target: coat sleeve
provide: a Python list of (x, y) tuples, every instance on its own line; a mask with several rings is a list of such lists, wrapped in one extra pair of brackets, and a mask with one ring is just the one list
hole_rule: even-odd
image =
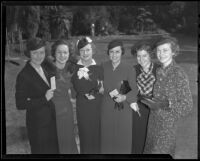
[(100, 64), (99, 69), (99, 78), (102, 82), (104, 79), (104, 71), (103, 64)]
[(171, 108), (171, 111), (175, 117), (177, 119), (186, 115), (190, 113), (193, 107), (192, 95), (190, 90), (188, 77), (187, 76), (184, 71), (180, 70), (182, 71), (178, 72), (176, 79), (176, 84), (175, 89), (176, 87), (176, 92), (172, 93), (172, 94), (169, 98), (169, 104), (170, 102), (169, 108)]
[(74, 76), (75, 78), (74, 74), (76, 73), (75, 70), (71, 77), (70, 83), (71, 97), (72, 99), (76, 99), (77, 92), (76, 91), (74, 88), (74, 78), (75, 80)]
[(72, 82), (70, 82), (70, 86), (71, 96), (72, 99), (76, 99), (76, 94), (77, 94), (73, 86)]
[(137, 89), (136, 78), (136, 73), (135, 68), (134, 68), (130, 66), (128, 69), (127, 73), (128, 75), (127, 74), (127, 79), (131, 88), (131, 90), (128, 94), (127, 92), (126, 98), (127, 102), (132, 103), (137, 101), (138, 87)]
[(32, 98), (29, 96), (30, 90), (29, 85), (25, 77), (20, 74), (17, 76), (16, 83), (16, 87), (15, 85), (16, 89), (15, 96), (16, 104), (16, 108), (19, 110), (24, 110), (32, 106), (37, 107), (41, 107), (41, 105), (48, 103), (47, 99), (46, 99), (45, 95), (37, 98)]

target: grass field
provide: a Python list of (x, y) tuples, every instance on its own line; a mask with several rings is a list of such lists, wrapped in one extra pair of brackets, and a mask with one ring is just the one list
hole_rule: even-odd
[[(183, 68), (189, 76), (191, 91), (192, 91), (194, 106), (192, 113), (185, 118), (179, 120), (179, 127), (177, 135), (177, 140), (176, 159), (186, 159), (188, 158), (193, 159), (197, 159), (197, 122), (197, 74), (198, 70), (197, 63), (197, 39), (185, 37), (184, 38), (181, 34), (178, 38), (181, 46), (181, 53), (176, 59), (177, 63), (179, 63)], [(6, 121), (5, 119), (6, 127), (6, 146), (6, 154), (30, 154), (30, 148), (27, 139), (25, 124), (25, 111), (19, 111), (16, 109), (14, 96), (15, 92), (15, 83), (17, 74), (21, 70), (25, 63), (24, 58), (26, 57), (18, 57), (14, 54), (16, 58), (15, 60), (21, 65), (17, 66), (7, 62), (5, 64), (4, 86), (5, 96), (5, 111)], [(95, 40), (97, 52), (94, 57), (98, 63), (104, 61), (109, 59), (106, 54), (106, 50), (108, 42), (115, 37), (103, 37), (101, 38), (96, 38)], [(144, 37), (119, 36), (121, 40), (122, 39), (125, 45), (126, 54), (123, 57), (123, 61), (126, 61), (127, 63), (134, 64), (136, 63), (136, 58), (133, 58), (130, 52), (131, 47), (133, 43)]]

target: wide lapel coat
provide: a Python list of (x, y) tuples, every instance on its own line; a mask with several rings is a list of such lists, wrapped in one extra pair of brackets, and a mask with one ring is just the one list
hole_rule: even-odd
[[(26, 124), (32, 153), (58, 153), (57, 136), (56, 127), (56, 123), (55, 106), (52, 100), (47, 101), (45, 95), (48, 89), (51, 89), (31, 65), (28, 61), (25, 66), (22, 70), (18, 75), (16, 81), (16, 91), (15, 95), (16, 101), (16, 105), (17, 109), (22, 110), (26, 110)], [(47, 72), (43, 69), (45, 74), (48, 81), (50, 79)]]

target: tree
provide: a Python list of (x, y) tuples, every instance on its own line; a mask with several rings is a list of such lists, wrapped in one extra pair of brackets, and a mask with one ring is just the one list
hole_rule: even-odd
[(50, 27), (49, 20), (49, 16), (50, 18), (48, 8), (45, 8), (48, 6), (40, 6), (40, 22), (37, 36), (42, 38), (46, 40), (50, 40), (51, 38)]
[(50, 30), (53, 39), (57, 39), (63, 37), (68, 38), (71, 34), (71, 22), (73, 18), (73, 8), (65, 6), (52, 6), (48, 8), (49, 10), (49, 16)]
[(108, 24), (110, 23), (109, 21), (109, 17), (110, 17), (106, 6), (100, 6), (98, 12), (97, 11), (97, 16), (95, 24), (96, 35), (104, 35), (108, 34)]
[(99, 6), (80, 6), (75, 9), (73, 18), (72, 27), (72, 31), (73, 35), (90, 35), (91, 31), (91, 26), (92, 24), (96, 24), (97, 19), (99, 18), (99, 13), (98, 15), (99, 10)]
[(15, 33), (17, 32), (19, 27), (18, 26), (18, 18), (20, 10), (21, 9), (17, 6), (6, 6), (6, 23), (7, 35), (6, 33), (7, 37), (7, 41), (9, 41), (9, 43), (14, 43), (16, 38), (15, 37)]
[(143, 33), (145, 31), (151, 30), (152, 28), (153, 23), (154, 25), (154, 20), (152, 18), (152, 13), (143, 7), (139, 8), (138, 7), (138, 12), (139, 12), (136, 18), (136, 25), (139, 32)]
[(29, 39), (30, 38), (36, 37), (36, 36), (38, 32), (40, 20), (40, 6), (19, 6), (20, 10), (18, 18), (18, 23), (19, 27), (20, 27), (25, 35), (25, 37)]
[(183, 12), (185, 8), (185, 4), (186, 4), (185, 2), (181, 2), (175, 1), (176, 2), (172, 2), (169, 7), (169, 15), (171, 18), (171, 20), (173, 24), (175, 30), (180, 30), (180, 29), (185, 27), (186, 23), (185, 25), (185, 17), (183, 16)]
[(186, 33), (192, 35), (190, 34), (195, 35), (197, 35), (198, 27), (198, 2), (196, 1), (192, 1), (194, 2), (185, 2), (185, 5), (184, 9), (183, 14), (185, 21), (185, 26), (183, 30)]

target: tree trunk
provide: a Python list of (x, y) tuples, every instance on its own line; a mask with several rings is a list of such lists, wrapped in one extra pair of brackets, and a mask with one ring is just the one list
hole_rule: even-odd
[(20, 29), (18, 31), (18, 37), (20, 49), (20, 51), (21, 57), (24, 53), (23, 42), (22, 37), (22, 33)]
[(7, 27), (6, 30), (6, 54), (9, 60), (10, 55), (9, 46), (9, 39), (7, 31)]

